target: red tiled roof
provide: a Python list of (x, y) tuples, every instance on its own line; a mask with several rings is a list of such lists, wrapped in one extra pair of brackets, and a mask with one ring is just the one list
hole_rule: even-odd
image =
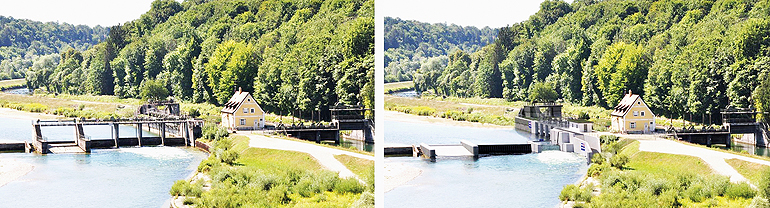
[(235, 93), (228, 102), (224, 104), (224, 108), (220, 112), (233, 114), (244, 101), (249, 94), (248, 92), (240, 91), (236, 91)]
[(620, 102), (614, 109), (614, 110), (611, 114), (611, 116), (617, 116), (621, 117), (627, 114), (633, 105), (636, 100), (639, 99), (639, 95), (630, 93), (624, 96), (624, 97)]

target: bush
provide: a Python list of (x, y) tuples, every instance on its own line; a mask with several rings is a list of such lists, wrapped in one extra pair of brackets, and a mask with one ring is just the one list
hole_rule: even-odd
[(734, 199), (739, 198), (749, 199), (755, 197), (757, 193), (749, 184), (745, 183), (741, 183), (737, 184), (730, 184), (730, 185), (726, 190), (724, 195), (727, 197), (732, 198)]
[(598, 177), (602, 175), (602, 174), (606, 172), (611, 168), (609, 164), (610, 163), (605, 163), (599, 164), (595, 163), (590, 166), (587, 173), (589, 177)]
[(559, 199), (563, 201), (575, 201), (590, 202), (590, 201), (592, 197), (592, 191), (593, 187), (589, 186), (583, 187), (585, 188), (580, 188), (576, 185), (570, 184), (571, 185), (566, 185), (562, 190), (560, 194)]
[(354, 208), (373, 208), (374, 206), (375, 197), (374, 193), (368, 191), (361, 194), (358, 200), (355, 201), (352, 206)]
[(171, 191), (170, 189), (170, 194), (174, 196), (187, 196), (200, 197), (202, 193), (202, 187), (200, 184), (194, 183), (192, 184), (186, 180), (177, 180), (172, 186)]
[(613, 142), (617, 142), (619, 139), (620, 138), (614, 135), (602, 135), (599, 137), (601, 144), (608, 144)]
[(208, 158), (200, 163), (197, 170), (199, 172), (208, 172), (212, 169), (221, 166), (220, 160), (213, 156), (213, 155)]
[(205, 140), (212, 141), (216, 141), (220, 140), (229, 136), (229, 132), (224, 127), (214, 124), (206, 124), (202, 129), (202, 134), (201, 138)]
[(220, 161), (229, 165), (233, 165), (235, 162), (239, 157), (239, 153), (233, 150), (223, 150), (219, 155), (219, 159), (222, 160)]
[(365, 188), (356, 178), (352, 177), (344, 179), (338, 181), (333, 190), (340, 193), (352, 193), (356, 194), (361, 193), (363, 192)]
[(628, 163), (630, 159), (629, 158), (627, 155), (622, 154), (620, 155), (616, 155), (610, 158), (610, 164), (611, 166), (622, 170), (626, 163)]

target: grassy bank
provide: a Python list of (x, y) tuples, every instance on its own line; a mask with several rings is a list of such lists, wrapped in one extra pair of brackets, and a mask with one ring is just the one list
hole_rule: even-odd
[(726, 159), (725, 161), (729, 164), (752, 183), (754, 184), (758, 184), (762, 182), (761, 180), (763, 171), (767, 169), (768, 166), (756, 163), (755, 163), (733, 158), (735, 159)]
[(361, 180), (365, 181), (370, 184), (374, 184), (374, 169), (375, 171), (374, 161), (355, 157), (347, 155), (335, 155), (334, 157), (360, 178)]
[(0, 91), (8, 89), (12, 89), (17, 88), (26, 87), (26, 80), (22, 78), (23, 79), (19, 79), (5, 80), (0, 81)]
[[(515, 125), (514, 118), (518, 113), (519, 109), (529, 103), (521, 101), (508, 101), (504, 99), (496, 98), (469, 98), (447, 97), (431, 96), (427, 95), (420, 98), (410, 98), (385, 95), (385, 109), (388, 110), (423, 116), (429, 116), (445, 118), (461, 121), (466, 121), (493, 124), (507, 126), (511, 126)], [(594, 123), (593, 130), (600, 131), (608, 131), (611, 124), (610, 114), (613, 110), (595, 106), (581, 106), (568, 103), (563, 103), (562, 116), (567, 117), (586, 119)], [(674, 127), (681, 128), (683, 125), (683, 119), (669, 119), (660, 116), (656, 118), (656, 122), (659, 128), (663, 128), (673, 124)], [(700, 128), (702, 124), (687, 122), (687, 125), (696, 125), (696, 128)]]
[[(565, 187), (560, 197), (563, 200), (577, 201), (576, 207), (621, 207), (625, 206), (640, 207), (745, 207), (751, 204), (758, 192), (745, 183), (735, 184), (729, 182), (729, 178), (717, 174), (700, 158), (689, 156), (647, 152), (639, 151), (639, 142), (634, 140), (621, 140), (621, 142), (613, 142), (603, 145), (603, 152), (594, 157), (593, 162), (588, 172), (589, 176), (599, 182), (598, 189), (590, 184), (579, 187), (572, 185)], [(590, 194), (595, 190), (602, 190), (599, 195)]]
[[(191, 183), (185, 180), (180, 180), (172, 186), (171, 194), (177, 196), (186, 196), (185, 203), (195, 205), (199, 207), (373, 207), (373, 180), (367, 184), (360, 184), (356, 178), (344, 179), (339, 178), (336, 173), (325, 170), (310, 154), (298, 152), (247, 147), (249, 140), (246, 136), (231, 136), (229, 137), (216, 137), (208, 141), (213, 147), (212, 155), (201, 163), (198, 170), (210, 177), (210, 190), (202, 191), (206, 180), (195, 180)], [(359, 162), (346, 158), (341, 160), (351, 163)], [(354, 170), (358, 174), (362, 171)]]
[(386, 94), (390, 94), (395, 92), (399, 92), (406, 91), (414, 89), (414, 85), (413, 81), (406, 81), (402, 82), (386, 83), (384, 85), (384, 90)]

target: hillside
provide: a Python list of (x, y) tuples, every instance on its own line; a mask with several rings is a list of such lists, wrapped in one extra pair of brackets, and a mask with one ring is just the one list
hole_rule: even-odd
[[(384, 45), (385, 49), (384, 60), (386, 77), (384, 82), (392, 82), (412, 80), (413, 73), (417, 70), (431, 62), (435, 62), (435, 64), (443, 64), (442, 67), (446, 66), (446, 56), (455, 50), (460, 50), (471, 53), (477, 51), (482, 47), (493, 42), (497, 33), (497, 29), (493, 29), (486, 27), (481, 29), (471, 26), (460, 26), (453, 24), (448, 25), (443, 23), (432, 24), (411, 20), (402, 20), (398, 18), (385, 17), (384, 30)], [(440, 58), (433, 57), (445, 56)], [(427, 60), (430, 58), (434, 60)]]
[(108, 29), (100, 26), (92, 27), (81, 25), (72, 25), (67, 23), (41, 22), (24, 19), (16, 19), (12, 17), (0, 16), (0, 80), (23, 78), (28, 68), (32, 66), (34, 61), (44, 59), (58, 63), (58, 59), (44, 56), (51, 54), (56, 54), (68, 48), (74, 48), (79, 50), (83, 50), (104, 40), (108, 34)]
[(335, 103), (373, 105), (373, 82), (374, 0), (321, 1), (317, 0), (247, 0), (193, 1), (155, 0), (149, 11), (137, 19), (112, 28), (106, 40), (84, 51), (72, 50), (61, 53), (62, 62), (54, 67), (44, 67), (33, 71), (27, 78), (28, 86), (59, 93), (109, 95), (138, 98), (145, 82), (156, 81), (162, 83), (173, 97), (181, 100), (224, 104), (240, 86), (244, 91), (252, 92), (266, 111), (282, 114), (294, 114), (303, 111), (308, 115), (317, 109), (323, 111)]
[(563, 101), (585, 105), (615, 106), (623, 94), (629, 91), (642, 95), (657, 115), (712, 123), (706, 120), (711, 117), (713, 122), (719, 122), (718, 110), (728, 107), (753, 107), (770, 112), (770, 57), (770, 2), (757, 0), (738, 1), (730, 0), (703, 1), (697, 0), (626, 1), (622, 0), (595, 1), (591, 0), (578, 0), (570, 4), (560, 1), (545, 1), (538, 12), (525, 21), (500, 29), (495, 42), (474, 53), (456, 52), (450, 56), (447, 67), (415, 74), (415, 85), (418, 90), (460, 97), (500, 97), (512, 100), (526, 100), (532, 83), (546, 82), (553, 87)]

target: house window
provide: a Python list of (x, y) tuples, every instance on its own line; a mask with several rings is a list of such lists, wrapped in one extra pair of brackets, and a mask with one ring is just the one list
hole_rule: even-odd
[(249, 99), (246, 100), (249, 102), (251, 102), (251, 100)]
[(640, 100), (639, 102), (638, 100), (637, 105), (641, 105)]
[(240, 119), (240, 125), (245, 125), (246, 124), (246, 120), (244, 119)]
[(630, 124), (630, 128), (632, 129), (636, 128), (636, 126), (635, 122), (631, 122)]
[(243, 111), (243, 113), (248, 113), (248, 108), (244, 108)]
[(654, 125), (653, 124), (652, 120), (650, 123), (649, 121), (650, 125)]
[(255, 113), (255, 109), (253, 108), (251, 108), (250, 111), (250, 113)]
[(641, 116), (645, 116), (645, 112), (643, 111), (641, 111)]
[(633, 111), (633, 116), (638, 116), (638, 111)]

